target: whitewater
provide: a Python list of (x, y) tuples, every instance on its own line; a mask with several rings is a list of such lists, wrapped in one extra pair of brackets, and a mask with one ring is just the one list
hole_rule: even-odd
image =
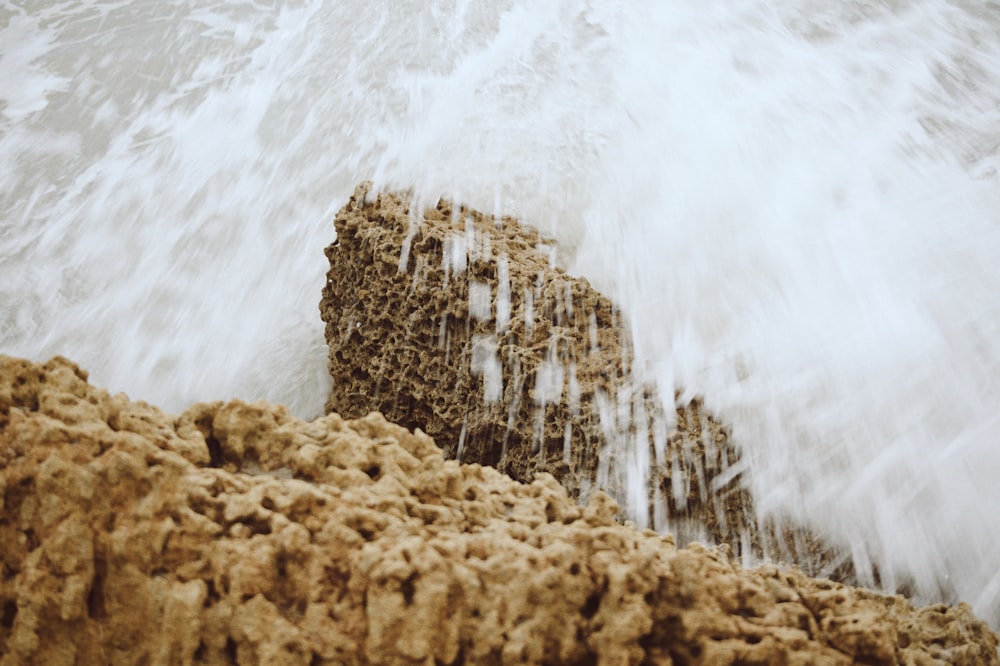
[(912, 590), (920, 601), (967, 601), (997, 629), (1000, 623), (1000, 4), (983, 0), (603, 2), (597, 0), (336, 2), (313, 0), (77, 0), (46, 3), (0, 0), (0, 352), (40, 360), (62, 353), (91, 371), (91, 382), (177, 412), (196, 400), (240, 398), (283, 402), (305, 419), (320, 415), (329, 386), (323, 330), (317, 307), (327, 265), (321, 249), (333, 239), (332, 217), (362, 179), (432, 200), (444, 194), (491, 213), (513, 214), (558, 239), (561, 262), (619, 302), (632, 327), (639, 377), (684, 400), (697, 396), (732, 429), (760, 514), (791, 519), (844, 546), (867, 583)]

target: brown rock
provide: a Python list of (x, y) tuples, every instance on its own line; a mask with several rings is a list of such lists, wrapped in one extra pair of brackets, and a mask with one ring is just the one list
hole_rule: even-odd
[(675, 428), (669, 433), (661, 399), (651, 387), (636, 385), (629, 370), (632, 362), (630, 336), (613, 304), (581, 278), (568, 275), (553, 262), (553, 243), (510, 218), (496, 219), (441, 199), (435, 208), (417, 211), (406, 198), (386, 193), (373, 196), (363, 184), (335, 218), (337, 241), (325, 250), (331, 265), (320, 306), (330, 352), (329, 367), (334, 384), (327, 408), (353, 418), (378, 410), (395, 423), (424, 430), (443, 447), (446, 457), (492, 466), (525, 483), (541, 472), (551, 473), (575, 499), (585, 500), (593, 487), (624, 498), (628, 451), (647, 452), (651, 462), (647, 505), (629, 507), (631, 516), (648, 515), (647, 524), (669, 529), (683, 544), (693, 540), (728, 544), (737, 555), (748, 551), (848, 582), (854, 579), (851, 562), (803, 528), (774, 522), (759, 525), (729, 431), (697, 402), (676, 406)]
[(712, 481), (733, 468), (739, 459), (726, 430), (696, 402), (677, 409), (678, 428), (669, 434), (661, 405), (651, 388), (633, 385), (629, 337), (613, 304), (581, 278), (570, 276), (553, 263), (553, 243), (508, 217), (498, 220), (443, 200), (421, 214), (398, 196), (383, 193), (369, 201), (368, 185), (362, 185), (335, 219), (337, 241), (325, 250), (331, 263), (320, 307), (330, 351), (329, 368), (335, 383), (327, 407), (354, 418), (378, 410), (391, 421), (427, 432), (444, 448), (446, 457), (493, 466), (524, 482), (539, 472), (552, 473), (574, 497), (585, 498), (595, 485), (615, 493), (624, 483), (624, 441), (633, 440), (647, 449), (653, 462), (649, 506), (635, 508), (655, 514), (657, 501), (665, 504), (675, 530), (690, 526), (692, 535), (732, 544), (739, 551), (742, 536), (755, 531), (749, 497), (737, 473), (717, 492), (710, 491)]
[(696, 546), (678, 551), (669, 538), (615, 524), (616, 504), (598, 491), (583, 508), (547, 473), (524, 485), (486, 467), (446, 461), (428, 436), (390, 424), (376, 413), (351, 422), (332, 415), (304, 424), (281, 407), (237, 402), (195, 405), (177, 418), (90, 386), (83, 371), (61, 357), (42, 365), (0, 356), (0, 664), (450, 664), (635, 663), (668, 664), (997, 664), (997, 637), (964, 606), (915, 609), (903, 598), (882, 596), (772, 567), (744, 571), (720, 552)]

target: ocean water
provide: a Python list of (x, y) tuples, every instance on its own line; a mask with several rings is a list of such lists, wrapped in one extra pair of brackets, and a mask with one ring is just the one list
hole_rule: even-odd
[(314, 0), (65, 0), (0, 0), (0, 352), (40, 359), (62, 353), (90, 370), (93, 382), (178, 412), (193, 401), (237, 397), (284, 402), (303, 418), (319, 415), (329, 385), (318, 303), (334, 214), (360, 180), (411, 190), (430, 201), (444, 194), (490, 212), (514, 214), (558, 238), (562, 261), (619, 302), (632, 323), (640, 378), (704, 399), (733, 428), (761, 514), (795, 519), (846, 548), (864, 578), (876, 566), (887, 589), (907, 585), (921, 601), (965, 599), (996, 628), (1000, 618), (1000, 4), (984, 0), (601, 2), (596, 0), (333, 2)]

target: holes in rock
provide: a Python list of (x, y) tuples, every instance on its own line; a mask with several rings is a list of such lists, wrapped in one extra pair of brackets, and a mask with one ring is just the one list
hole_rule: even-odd
[(581, 614), (588, 620), (594, 617), (599, 608), (601, 600), (601, 595), (598, 591), (589, 595), (583, 606), (581, 609)]
[(376, 464), (370, 466), (366, 469), (364, 471), (368, 476), (374, 480), (378, 477), (381, 472), (380, 466)]
[(224, 462), (224, 458), (222, 446), (216, 438), (211, 434), (207, 434), (205, 437), (210, 456), (210, 467), (214, 467), (217, 468), (222, 466)]
[(205, 440), (210, 456), (209, 467), (221, 467), (224, 462), (224, 451), (222, 446), (218, 439), (214, 436), (213, 421), (213, 415), (209, 413), (203, 415), (199, 418), (195, 420), (195, 425), (202, 434)]
[(267, 535), (271, 534), (271, 526), (269, 521), (265, 518), (254, 516), (255, 517), (250, 517), (240, 522), (248, 526), (253, 534)]
[(799, 629), (805, 632), (810, 635), (812, 634), (811, 630), (810, 615), (804, 611), (798, 615), (798, 620), (797, 625)]
[(580, 572), (580, 565), (577, 563), (573, 563), (569, 568), (569, 573), (574, 576), (578, 575)]
[(207, 593), (203, 605), (204, 608), (210, 608), (220, 597), (213, 580), (209, 579), (206, 581)]
[(280, 553), (276, 559), (276, 572), (280, 579), (284, 579), (287, 574), (287, 555), (284, 553)]
[(107, 615), (105, 604), (104, 591), (104, 583), (107, 572), (107, 562), (102, 558), (95, 558), (95, 571), (90, 590), (87, 599), (87, 605), (89, 617), (97, 620), (105, 618)]
[(661, 632), (657, 632), (655, 628), (654, 631), (643, 635), (639, 638), (638, 642), (641, 648), (648, 653), (652, 649), (660, 646), (659, 644), (663, 642), (663, 636), (658, 634)]
[(752, 645), (757, 644), (761, 642), (761, 637), (756, 635), (750, 635), (745, 638), (747, 643)]
[(400, 588), (404, 598), (404, 602), (406, 606), (410, 606), (412, 603), (415, 590), (414, 581), (414, 576), (410, 576), (401, 583)]
[[(189, 507), (195, 512), (208, 518), (214, 522), (219, 522), (221, 510), (220, 504), (212, 498), (199, 495), (196, 495), (189, 498)], [(179, 525), (182, 522), (179, 515), (172, 516), (175, 523)]]
[(12, 599), (5, 599), (1, 608), (0, 609), (0, 625), (8, 630), (12, 628), (18, 611), (17, 607), (16, 600)]

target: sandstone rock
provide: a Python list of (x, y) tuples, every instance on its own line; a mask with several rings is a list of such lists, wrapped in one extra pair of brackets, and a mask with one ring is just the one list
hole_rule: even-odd
[(617, 505), (598, 491), (583, 508), (551, 476), (539, 473), (531, 484), (520, 483), (490, 468), (445, 460), (429, 436), (390, 424), (378, 413), (348, 422), (334, 414), (305, 424), (280, 407), (239, 402), (199, 404), (177, 417), (88, 385), (86, 373), (61, 357), (40, 365), (0, 356), (0, 664), (502, 664), (850, 664), (997, 664), (997, 637), (964, 606), (915, 609), (901, 597), (887, 597), (771, 567), (743, 571), (719, 550), (674, 547), (671, 539), (614, 523)]
[(605, 489), (622, 502), (630, 499), (627, 488), (643, 481), (629, 476), (630, 456), (648, 456), (650, 495), (627, 507), (629, 515), (647, 517), (646, 524), (671, 531), (683, 544), (693, 540), (730, 545), (736, 553), (793, 562), (807, 571), (853, 581), (853, 567), (847, 558), (803, 528), (770, 519), (761, 526), (740, 472), (739, 453), (726, 429), (696, 401), (676, 407), (672, 432), (656, 391), (633, 382), (630, 336), (613, 304), (581, 278), (569, 275), (553, 262), (553, 243), (511, 218), (496, 219), (443, 200), (423, 212), (406, 199), (386, 192), (375, 196), (362, 184), (335, 218), (337, 240), (325, 250), (331, 265), (320, 306), (330, 352), (328, 365), (334, 382), (327, 408), (353, 418), (378, 410), (391, 421), (429, 433), (451, 459), (494, 466), (518, 480), (529, 481), (539, 472), (552, 473), (575, 499), (585, 500), (592, 488)]
[(327, 408), (352, 417), (379, 410), (391, 421), (427, 432), (444, 448), (447, 457), (494, 466), (519, 480), (530, 481), (537, 472), (551, 472), (575, 497), (584, 498), (596, 486), (615, 492), (624, 485), (626, 440), (652, 459), (652, 493), (643, 506), (631, 508), (651, 516), (664, 509), (675, 519), (672, 528), (684, 528), (688, 516), (694, 536), (738, 545), (752, 531), (749, 498), (736, 473), (717, 492), (709, 492), (712, 482), (736, 464), (738, 456), (725, 429), (696, 403), (677, 408), (678, 428), (670, 433), (660, 402), (648, 387), (636, 386), (631, 379), (629, 337), (613, 304), (582, 279), (568, 275), (553, 262), (554, 244), (508, 217), (498, 220), (445, 201), (421, 213), (395, 194), (372, 196), (363, 184), (336, 217), (337, 241), (326, 249), (331, 265), (321, 303), (334, 385)]

